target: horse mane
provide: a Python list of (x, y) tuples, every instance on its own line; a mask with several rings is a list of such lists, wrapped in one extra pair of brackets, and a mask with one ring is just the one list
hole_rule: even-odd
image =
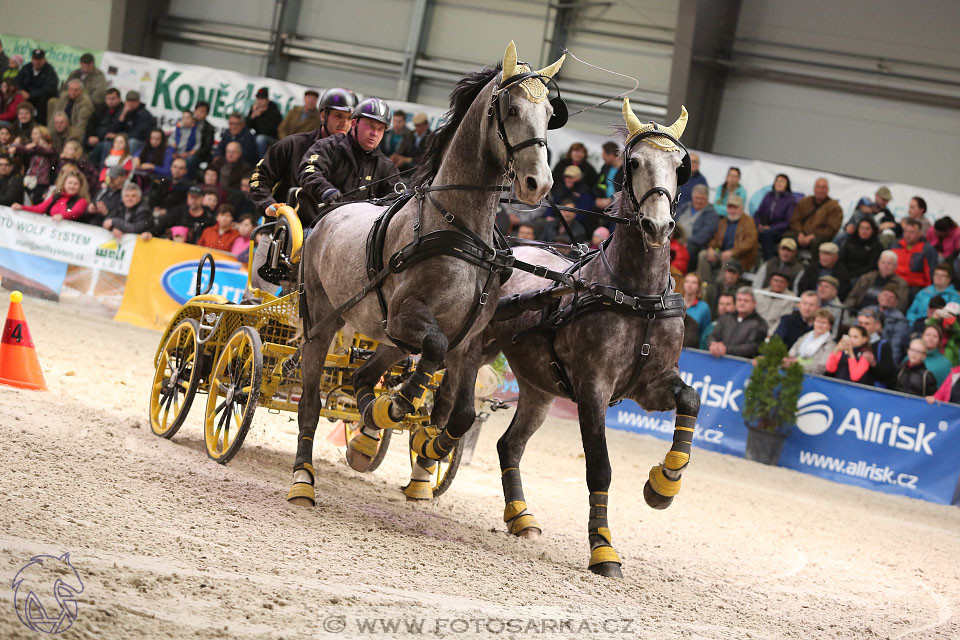
[(437, 128), (429, 138), (418, 166), (412, 178), (413, 185), (420, 185), (433, 179), (439, 170), (446, 149), (471, 106), (481, 91), (500, 71), (502, 62), (493, 67), (485, 67), (478, 71), (469, 73), (457, 83), (450, 95), (450, 110), (444, 115), (444, 124)]

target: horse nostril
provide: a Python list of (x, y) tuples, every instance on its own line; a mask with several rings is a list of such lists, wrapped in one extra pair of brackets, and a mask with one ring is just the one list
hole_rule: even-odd
[(532, 177), (526, 177), (526, 185), (529, 191), (536, 191), (538, 185), (536, 180)]
[(649, 218), (643, 218), (640, 223), (642, 230), (649, 235), (654, 235), (656, 231), (656, 226)]
[(676, 226), (675, 222), (671, 220), (667, 225), (665, 235), (668, 236), (672, 235), (673, 232)]

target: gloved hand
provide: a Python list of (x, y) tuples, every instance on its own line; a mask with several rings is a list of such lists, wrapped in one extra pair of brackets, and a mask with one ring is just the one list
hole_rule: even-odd
[(321, 196), (321, 200), (325, 203), (332, 203), (337, 201), (341, 197), (341, 192), (334, 188), (325, 190)]

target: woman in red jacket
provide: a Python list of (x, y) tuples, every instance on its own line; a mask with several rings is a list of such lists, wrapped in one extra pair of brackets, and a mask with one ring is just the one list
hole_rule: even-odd
[(23, 101), (23, 97), (17, 86), (15, 78), (6, 78), (0, 84), (0, 122), (12, 123), (16, 121), (19, 104)]
[(79, 218), (85, 213), (90, 199), (88, 188), (85, 178), (80, 173), (71, 173), (64, 176), (62, 190), (55, 190), (51, 196), (38, 205), (26, 206), (16, 203), (12, 205), (12, 209), (19, 209), (52, 216), (57, 221), (65, 219), (71, 220)]
[(872, 386), (876, 379), (871, 369), (876, 366), (876, 358), (870, 346), (868, 332), (862, 327), (858, 325), (850, 327), (848, 334), (841, 339), (834, 350), (827, 359), (826, 368), (827, 375), (835, 378)]

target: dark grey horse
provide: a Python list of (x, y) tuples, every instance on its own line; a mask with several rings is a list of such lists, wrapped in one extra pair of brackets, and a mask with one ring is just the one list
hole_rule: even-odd
[[(371, 293), (333, 319), (333, 312), (363, 289), (370, 279), (365, 263), (367, 235), (384, 208), (366, 202), (342, 206), (323, 217), (303, 246), (302, 277), (308, 313), (302, 350), (303, 394), (298, 410), (299, 434), (293, 484), (287, 499), (302, 506), (314, 504), (312, 445), (321, 407), (318, 391), (329, 344), (344, 323), (381, 343), (375, 354), (357, 371), (352, 381), (364, 427), (348, 444), (348, 462), (355, 470), (366, 471), (378, 447), (380, 430), (392, 427), (421, 402), (433, 373), (443, 364), (459, 383), (455, 390), (456, 406), (469, 406), (469, 410), (453, 411), (452, 425), (463, 419), (472, 424), (474, 379), (478, 367), (477, 356), (466, 360), (464, 346), (487, 325), (496, 305), (475, 305), (486, 286), (485, 299), (497, 300), (499, 281), (489, 282), (490, 270), (449, 255), (434, 255), (384, 279), (381, 286), (388, 313), (385, 322), (376, 296)], [(438, 230), (466, 229), (487, 246), (493, 246), (494, 220), (501, 193), (487, 188), (513, 180), (518, 199), (534, 204), (549, 192), (553, 184), (545, 147), (546, 129), (553, 111), (543, 82), (535, 77), (501, 90), (499, 80), (530, 72), (530, 68), (517, 62), (515, 45), (509, 43), (500, 70), (491, 67), (463, 78), (452, 93), (448, 123), (433, 136), (414, 182), (419, 185), (432, 177), (432, 187), (446, 185), (468, 187), (428, 193), (426, 197), (411, 200), (391, 219), (382, 251), (384, 262), (415, 239)], [(409, 353), (400, 344), (422, 354), (414, 373), (396, 392), (374, 399), (373, 389), (383, 372)], [(558, 71), (563, 59), (536, 74), (548, 79)], [(458, 348), (450, 349), (451, 340), (466, 328), (467, 333)], [(499, 94), (507, 109), (493, 113), (494, 96)], [(513, 145), (509, 151), (499, 132)], [(541, 138), (544, 144), (523, 144)]]
[[(504, 520), (513, 535), (536, 538), (542, 531), (524, 502), (519, 465), (527, 441), (541, 425), (555, 396), (562, 395), (577, 400), (586, 464), (590, 508), (589, 539), (591, 551), (589, 568), (597, 574), (620, 577), (621, 560), (614, 549), (606, 517), (611, 471), (605, 438), (605, 412), (611, 403), (628, 397), (649, 411), (677, 410), (674, 443), (663, 464), (654, 467), (644, 488), (644, 498), (651, 507), (662, 509), (669, 505), (680, 486), (680, 476), (688, 462), (695, 419), (699, 410), (699, 396), (681, 380), (677, 366), (684, 332), (682, 313), (663, 318), (617, 313), (613, 299), (609, 308), (579, 316), (556, 331), (532, 330), (541, 320), (541, 311), (527, 311), (506, 320), (494, 320), (479, 339), (489, 358), (502, 348), (517, 379), (520, 394), (516, 414), (498, 444), (505, 501)], [(624, 100), (628, 157), (624, 162), (633, 196), (618, 194), (613, 207), (620, 217), (637, 219), (636, 202), (641, 204), (638, 224), (618, 227), (602, 256), (596, 256), (575, 274), (586, 282), (604, 285), (631, 296), (661, 296), (670, 288), (670, 235), (674, 227), (670, 203), (677, 193), (678, 171), (684, 152), (665, 136), (650, 136), (652, 125), (641, 125)], [(504, 297), (544, 289), (551, 281), (523, 272), (515, 272), (500, 290)], [(570, 263), (549, 251), (528, 247), (515, 250), (516, 258), (561, 271)], [(685, 110), (675, 124), (662, 130), (679, 139), (686, 121)], [(436, 403), (443, 404), (448, 391), (442, 388)], [(628, 143), (642, 133), (640, 143)], [(571, 301), (569, 295), (561, 300), (561, 306)], [(655, 196), (643, 198), (652, 189)]]

